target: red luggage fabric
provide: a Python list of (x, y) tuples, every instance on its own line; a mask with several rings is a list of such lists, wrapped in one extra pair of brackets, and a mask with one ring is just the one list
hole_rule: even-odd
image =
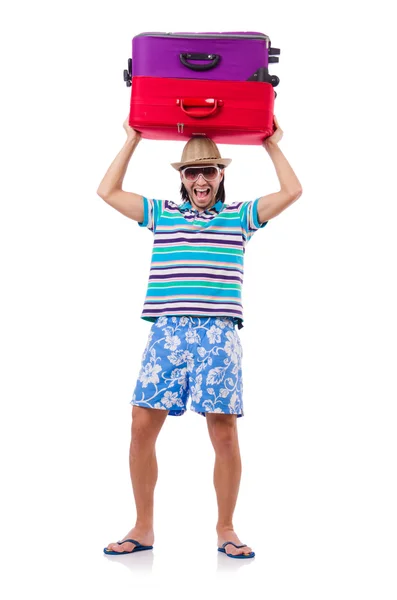
[(270, 83), (245, 81), (222, 81), (145, 77), (132, 77), (132, 87), (129, 125), (140, 132), (143, 138), (161, 140), (187, 140), (194, 136), (201, 135), (209, 137), (217, 143), (248, 145), (261, 145), (264, 139), (273, 134), (274, 89)]

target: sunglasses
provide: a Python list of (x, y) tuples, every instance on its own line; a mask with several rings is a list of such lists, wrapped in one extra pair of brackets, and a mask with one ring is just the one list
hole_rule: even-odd
[(201, 174), (207, 181), (212, 181), (216, 179), (222, 170), (217, 166), (211, 166), (203, 167), (200, 166), (196, 167), (186, 167), (180, 170), (187, 181), (192, 182), (196, 181)]

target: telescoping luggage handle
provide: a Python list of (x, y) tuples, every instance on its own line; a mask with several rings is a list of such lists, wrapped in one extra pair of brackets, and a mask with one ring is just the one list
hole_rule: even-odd
[(223, 100), (211, 98), (185, 98), (183, 99), (176, 99), (176, 105), (180, 106), (181, 110), (189, 116), (195, 118), (203, 118), (208, 117), (214, 114), (224, 104)]
[(280, 54), (280, 49), (272, 47), (270, 47), (269, 50), (269, 55), (268, 62), (271, 63), (277, 63), (279, 62), (279, 58), (278, 57)]
[[(179, 57), (182, 64), (188, 68), (194, 71), (207, 71), (213, 68), (218, 64), (220, 59), (220, 55), (215, 54), (197, 53), (180, 53)], [(195, 64), (188, 61), (192, 61), (190, 60), (211, 61), (207, 64)]]
[(132, 60), (130, 57), (128, 60), (128, 70), (124, 70), (123, 74), (124, 80), (126, 84), (127, 87), (131, 87), (132, 83), (131, 81), (132, 79)]

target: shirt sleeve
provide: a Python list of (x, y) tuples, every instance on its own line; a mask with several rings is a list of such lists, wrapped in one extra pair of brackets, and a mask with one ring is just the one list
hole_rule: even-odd
[(149, 199), (143, 196), (144, 210), (144, 217), (143, 222), (138, 222), (139, 227), (146, 227), (154, 233), (156, 229), (157, 224), (161, 214), (162, 210), (163, 201), (154, 199)]
[(248, 242), (259, 228), (263, 228), (268, 222), (259, 223), (258, 218), (258, 206), (259, 197), (257, 200), (242, 203), (242, 207), (240, 213), (241, 220), (243, 231), (246, 242)]

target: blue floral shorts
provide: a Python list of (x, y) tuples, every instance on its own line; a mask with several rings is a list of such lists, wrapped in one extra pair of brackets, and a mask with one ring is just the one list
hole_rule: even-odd
[(131, 404), (143, 407), (168, 410), (170, 415), (177, 416), (183, 415), (187, 408), (187, 400), (191, 399), (190, 409), (204, 416), (209, 413), (235, 414), (239, 417), (244, 416), (242, 398), (243, 387), (241, 362), (242, 358), (242, 348), (238, 332), (233, 319), (228, 317), (163, 316), (157, 318), (151, 328), (147, 344), (142, 357), (142, 363)]

